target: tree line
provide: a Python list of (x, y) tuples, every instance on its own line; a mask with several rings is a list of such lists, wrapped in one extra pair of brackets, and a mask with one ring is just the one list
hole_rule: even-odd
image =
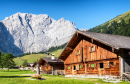
[(0, 51), (0, 66), (3, 70), (3, 68), (8, 68), (8, 72), (10, 67), (11, 68), (12, 68), (16, 65), (14, 61), (13, 60), (14, 57), (12, 53), (4, 53)]

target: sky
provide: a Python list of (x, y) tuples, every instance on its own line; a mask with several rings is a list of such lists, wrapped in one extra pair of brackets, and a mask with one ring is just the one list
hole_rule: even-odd
[(87, 28), (89, 31), (89, 29), (104, 23), (112, 19), (117, 16), (122, 14), (130, 10), (130, 0), (0, 0), (0, 21), (4, 20), (6, 16), (7, 17), (10, 16), (18, 12), (24, 13), (39, 14), (46, 14), (50, 16), (52, 18), (56, 20), (63, 18), (72, 22), (74, 22), (77, 28), (82, 29)]

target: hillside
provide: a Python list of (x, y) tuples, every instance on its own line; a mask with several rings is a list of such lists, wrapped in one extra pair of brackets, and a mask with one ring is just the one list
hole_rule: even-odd
[[(35, 63), (33, 62), (37, 61), (42, 57), (46, 57), (46, 54), (32, 54), (30, 55), (26, 55), (22, 57), (20, 57), (14, 58), (14, 62), (16, 63), (16, 67), (17, 66), (23, 65), (21, 64), (25, 61), (23, 60), (27, 60), (28, 63)], [(58, 57), (61, 53), (63, 49), (59, 49), (53, 52), (51, 52), (51, 54), (55, 54), (55, 57)], [(51, 56), (50, 54), (49, 56)]]
[(89, 30), (91, 32), (103, 33), (112, 34), (119, 35), (130, 36), (130, 11), (129, 11), (125, 13), (116, 17), (113, 19), (101, 25), (95, 27)]

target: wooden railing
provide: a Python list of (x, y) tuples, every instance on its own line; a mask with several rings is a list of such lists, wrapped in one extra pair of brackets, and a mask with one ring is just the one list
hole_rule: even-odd
[(65, 70), (55, 70), (54, 73), (54, 75), (64, 75), (65, 74)]
[(121, 78), (125, 81), (130, 81), (130, 72), (126, 73), (123, 73), (123, 78)]

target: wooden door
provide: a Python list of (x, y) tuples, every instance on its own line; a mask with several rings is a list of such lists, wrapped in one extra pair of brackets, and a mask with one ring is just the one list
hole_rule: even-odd
[(105, 75), (104, 74), (104, 69), (99, 69), (98, 72), (99, 72), (99, 76)]
[(77, 73), (76, 69), (76, 65), (73, 65), (72, 72), (73, 75), (76, 75)]
[(104, 67), (103, 63), (99, 63), (98, 72), (99, 76), (104, 75)]

